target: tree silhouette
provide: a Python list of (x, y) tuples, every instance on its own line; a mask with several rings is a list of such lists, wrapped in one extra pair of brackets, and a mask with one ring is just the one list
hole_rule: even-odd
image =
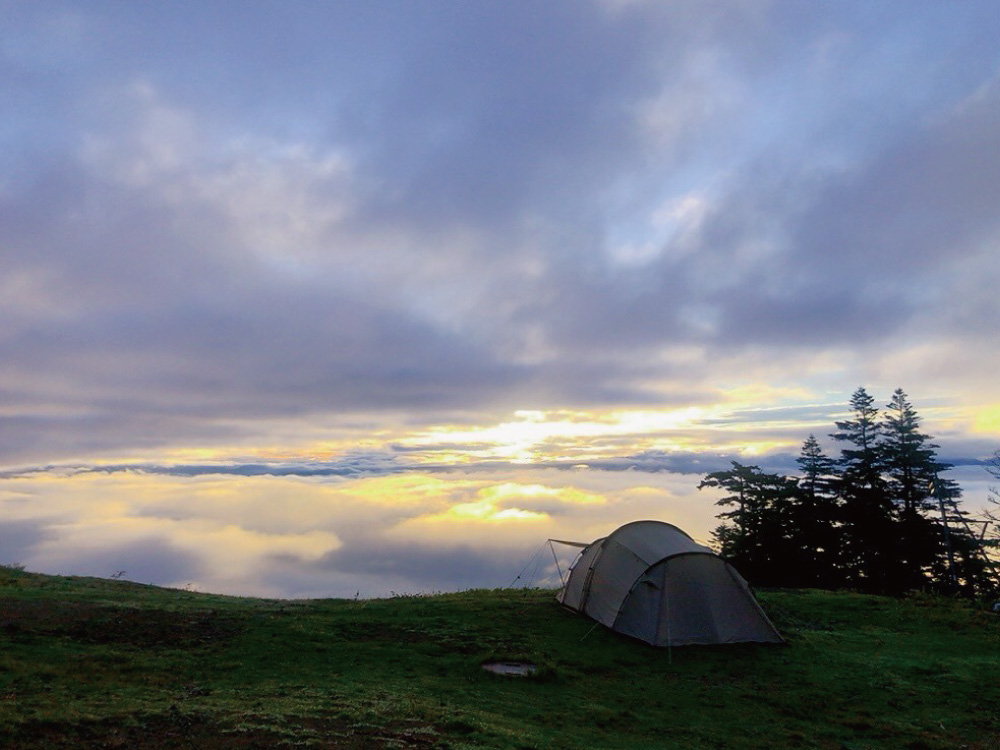
[[(896, 586), (903, 590), (922, 586), (930, 579), (941, 579), (941, 564), (948, 551), (946, 534), (951, 531), (941, 526), (943, 519), (932, 516), (940, 509), (933, 494), (937, 493), (950, 498), (956, 498), (961, 494), (955, 482), (939, 478), (938, 474), (952, 466), (937, 461), (936, 448), (929, 436), (920, 431), (920, 419), (902, 388), (897, 388), (888, 404), (881, 431), (881, 441), (888, 493), (896, 507), (898, 564)], [(943, 578), (950, 581), (950, 573)]]
[[(882, 418), (874, 400), (862, 386), (851, 395), (849, 418), (835, 422), (837, 430), (829, 436), (842, 445), (838, 459), (828, 457), (813, 434), (806, 439), (796, 460), (801, 476), (794, 478), (762, 472), (760, 467), (732, 462), (730, 470), (708, 473), (698, 487), (721, 489), (726, 493), (716, 504), (728, 509), (716, 515), (722, 522), (712, 534), (721, 551), (756, 585), (840, 587), (845, 586), (882, 593), (898, 593), (917, 588), (976, 595), (992, 590), (988, 566), (981, 553), (980, 542), (959, 505), (960, 489), (955, 482), (940, 475), (951, 466), (938, 460), (937, 447), (920, 428), (920, 418), (902, 389), (896, 388)], [(1000, 548), (1000, 494), (993, 490), (991, 515), (999, 527), (991, 543)], [(1000, 450), (988, 470), (1000, 481)]]
[[(934, 509), (930, 488), (937, 478), (939, 473), (949, 469), (952, 465), (939, 462), (936, 457), (937, 445), (929, 442), (930, 438), (919, 430), (920, 419), (901, 388), (897, 388), (888, 406), (881, 431), (883, 456), (890, 494), (906, 516)], [(951, 482), (953, 490), (958, 486)]]
[(848, 581), (858, 588), (875, 591), (886, 591), (895, 588), (893, 582), (898, 554), (893, 533), (895, 510), (882, 475), (884, 464), (880, 443), (881, 427), (873, 399), (862, 386), (854, 392), (850, 400), (851, 419), (835, 422), (839, 432), (830, 434), (833, 439), (846, 444), (837, 463), (839, 470), (838, 491), (841, 499), (840, 516), (843, 527), (843, 543), (841, 547), (841, 565)]
[(758, 466), (744, 465), (733, 460), (731, 470), (710, 473), (703, 479), (698, 488), (720, 488), (729, 493), (717, 501), (717, 505), (734, 508), (717, 515), (724, 522), (714, 530), (713, 535), (722, 555), (730, 560), (747, 576), (761, 585), (780, 586), (794, 585), (789, 576), (802, 569), (796, 563), (797, 531), (793, 522), (792, 510), (796, 485), (795, 481), (779, 475), (763, 473)]
[(796, 461), (800, 468), (801, 475), (797, 484), (792, 522), (797, 531), (797, 555), (800, 566), (799, 576), (807, 581), (805, 585), (829, 588), (843, 584), (843, 576), (839, 566), (842, 535), (840, 520), (840, 506), (837, 491), (838, 482), (836, 462), (825, 454), (814, 435), (810, 434), (803, 444), (800, 454)]

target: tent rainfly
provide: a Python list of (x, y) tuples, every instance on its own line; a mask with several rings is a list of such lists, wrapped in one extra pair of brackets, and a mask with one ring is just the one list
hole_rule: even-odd
[(558, 597), (561, 603), (588, 616), (613, 630), (657, 646), (751, 642), (783, 643), (783, 639), (760, 607), (746, 582), (732, 566), (708, 548), (697, 543), (682, 530), (668, 523), (646, 520), (626, 524), (609, 535), (585, 546), (577, 558)]

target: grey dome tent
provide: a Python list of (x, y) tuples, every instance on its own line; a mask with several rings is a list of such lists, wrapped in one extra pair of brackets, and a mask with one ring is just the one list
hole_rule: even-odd
[(657, 646), (751, 642), (782, 643), (783, 639), (760, 607), (745, 581), (733, 567), (707, 547), (697, 543), (682, 530), (668, 523), (646, 520), (626, 524), (607, 536), (584, 546), (558, 596), (561, 603), (588, 616), (613, 630)]

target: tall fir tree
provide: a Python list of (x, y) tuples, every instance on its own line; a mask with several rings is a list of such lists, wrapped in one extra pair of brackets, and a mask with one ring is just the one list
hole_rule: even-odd
[(840, 565), (851, 585), (867, 590), (884, 592), (897, 590), (895, 582), (898, 556), (894, 536), (895, 509), (882, 476), (884, 466), (883, 455), (879, 441), (881, 430), (878, 411), (873, 398), (861, 386), (852, 395), (850, 402), (851, 419), (835, 422), (838, 430), (830, 436), (845, 445), (837, 462), (839, 471), (838, 488), (841, 499), (840, 517), (843, 534)]
[[(887, 407), (881, 429), (881, 446), (888, 493), (896, 507), (897, 529), (895, 539), (898, 558), (897, 587), (903, 590), (922, 587), (940, 578), (943, 556), (948, 554), (939, 520), (932, 516), (938, 508), (934, 493), (946, 493), (949, 498), (957, 497), (959, 490), (953, 481), (939, 478), (937, 474), (951, 467), (937, 460), (936, 445), (930, 442), (930, 437), (920, 431), (920, 419), (904, 391), (897, 387)], [(953, 567), (949, 561), (946, 570)]]
[(796, 460), (802, 474), (799, 484), (805, 495), (811, 498), (836, 495), (836, 461), (826, 456), (814, 435), (810, 434), (803, 444), (799, 456)]
[(825, 454), (814, 435), (810, 434), (804, 443), (796, 462), (799, 466), (801, 475), (798, 480), (792, 514), (796, 535), (797, 556), (800, 560), (799, 577), (806, 581), (803, 585), (825, 588), (834, 588), (845, 583), (840, 569), (841, 527), (839, 523), (839, 500), (836, 490), (837, 485), (836, 462)]
[(869, 395), (864, 387), (860, 387), (852, 394), (849, 404), (852, 419), (834, 422), (839, 432), (831, 433), (830, 437), (839, 442), (844, 442), (855, 447), (844, 447), (841, 451), (841, 456), (837, 463), (842, 475), (849, 475), (853, 482), (871, 488), (882, 486), (882, 471), (883, 465), (879, 442), (881, 427), (879, 420), (879, 412), (873, 397)]
[[(915, 514), (934, 509), (931, 487), (941, 472), (949, 469), (952, 465), (939, 462), (936, 453), (937, 445), (930, 442), (930, 437), (920, 431), (920, 419), (908, 399), (907, 395), (901, 388), (897, 388), (887, 406), (881, 430), (881, 442), (886, 473), (891, 495), (904, 514)], [(950, 481), (950, 488), (953, 492), (957, 486)]]

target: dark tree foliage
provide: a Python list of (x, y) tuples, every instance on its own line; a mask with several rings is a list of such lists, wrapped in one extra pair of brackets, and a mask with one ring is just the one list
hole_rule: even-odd
[[(983, 519), (974, 519), (954, 501), (961, 494), (957, 486), (952, 480), (937, 478), (932, 487), (932, 495), (937, 505), (937, 512), (942, 521), (940, 525), (946, 532), (943, 537), (944, 551), (935, 562), (934, 580), (942, 582), (938, 587), (943, 590), (993, 597), (1000, 595), (1000, 568), (994, 558), (987, 557), (983, 550), (1000, 548), (1000, 530), (997, 525), (1000, 519), (993, 508), (1000, 505), (1000, 497), (996, 488), (991, 488)], [(1000, 451), (997, 451), (985, 468), (994, 478), (1000, 478)]]
[(852, 419), (835, 422), (839, 431), (830, 435), (835, 441), (848, 443), (841, 451), (841, 456), (837, 463), (840, 468), (841, 483), (848, 481), (857, 486), (862, 486), (873, 489), (881, 489), (884, 483), (882, 476), (883, 462), (883, 454), (879, 442), (881, 434), (881, 425), (878, 420), (879, 411), (874, 405), (874, 400), (862, 386), (856, 390), (849, 403)]
[(797, 483), (790, 522), (794, 532), (800, 566), (793, 576), (802, 581), (801, 585), (830, 588), (843, 584), (838, 566), (842, 541), (841, 511), (837, 488), (838, 484), (836, 462), (825, 454), (815, 436), (810, 433), (796, 461), (802, 474)]
[[(753, 584), (775, 586), (849, 587), (881, 593), (897, 593), (918, 589), (975, 595), (990, 592), (992, 570), (982, 554), (980, 540), (957, 501), (961, 493), (956, 483), (940, 475), (951, 467), (937, 459), (936, 446), (920, 428), (920, 419), (902, 388), (895, 391), (882, 418), (873, 398), (861, 387), (851, 396), (849, 418), (835, 423), (837, 430), (829, 436), (842, 446), (838, 458), (827, 456), (813, 434), (808, 436), (797, 459), (799, 478), (763, 473), (759, 467), (732, 462), (732, 469), (707, 474), (698, 487), (722, 489), (726, 493), (717, 503), (728, 509), (718, 515), (722, 523), (712, 534), (721, 551)], [(1000, 495), (994, 493), (993, 518), (1000, 529)], [(1000, 481), (1000, 450), (989, 470)], [(992, 541), (1000, 547), (1000, 530)]]
[(720, 488), (728, 492), (716, 504), (732, 509), (720, 513), (718, 517), (724, 521), (712, 534), (723, 556), (732, 561), (743, 574), (762, 585), (787, 585), (781, 576), (793, 561), (796, 531), (792, 524), (789, 510), (794, 498), (795, 481), (779, 475), (762, 473), (759, 467), (744, 465), (733, 461), (731, 470), (709, 473), (698, 487)]
[[(904, 514), (917, 514), (934, 508), (931, 489), (936, 481), (940, 483), (939, 473), (949, 469), (952, 465), (939, 462), (936, 457), (937, 445), (929, 442), (930, 437), (919, 430), (920, 420), (902, 389), (897, 389), (888, 405), (883, 427), (883, 452), (889, 492)], [(953, 482), (951, 492), (955, 489)]]
[(836, 461), (826, 456), (814, 435), (810, 434), (803, 444), (800, 454), (796, 461), (800, 468), (802, 475), (799, 483), (801, 491), (810, 497), (834, 497), (836, 493)]
[(898, 550), (896, 583), (899, 588), (918, 588), (936, 580), (948, 587), (956, 585), (949, 574), (941, 577), (942, 554), (947, 555), (950, 530), (941, 526), (941, 516), (935, 517), (941, 505), (934, 496), (937, 492), (944, 498), (958, 497), (958, 485), (950, 480), (939, 479), (938, 474), (952, 467), (936, 459), (936, 445), (930, 442), (930, 437), (919, 430), (920, 420), (903, 390), (897, 387), (888, 406), (883, 426), (882, 443), (888, 494), (896, 509), (897, 546)]
[(850, 585), (864, 590), (885, 591), (894, 588), (893, 579), (898, 575), (897, 564), (899, 553), (894, 535), (895, 508), (889, 495), (883, 473), (885, 467), (884, 452), (880, 443), (881, 427), (873, 398), (862, 387), (852, 395), (850, 403), (851, 419), (835, 422), (839, 432), (830, 434), (833, 439), (845, 444), (838, 461), (838, 492), (840, 496), (840, 520), (843, 526), (840, 565), (843, 574)]
[[(988, 504), (985, 514), (989, 524), (987, 537), (989, 546), (995, 548), (1000, 547), (1000, 487), (994, 486), (989, 490)], [(1000, 483), (1000, 450), (997, 450), (985, 467), (988, 473)]]

